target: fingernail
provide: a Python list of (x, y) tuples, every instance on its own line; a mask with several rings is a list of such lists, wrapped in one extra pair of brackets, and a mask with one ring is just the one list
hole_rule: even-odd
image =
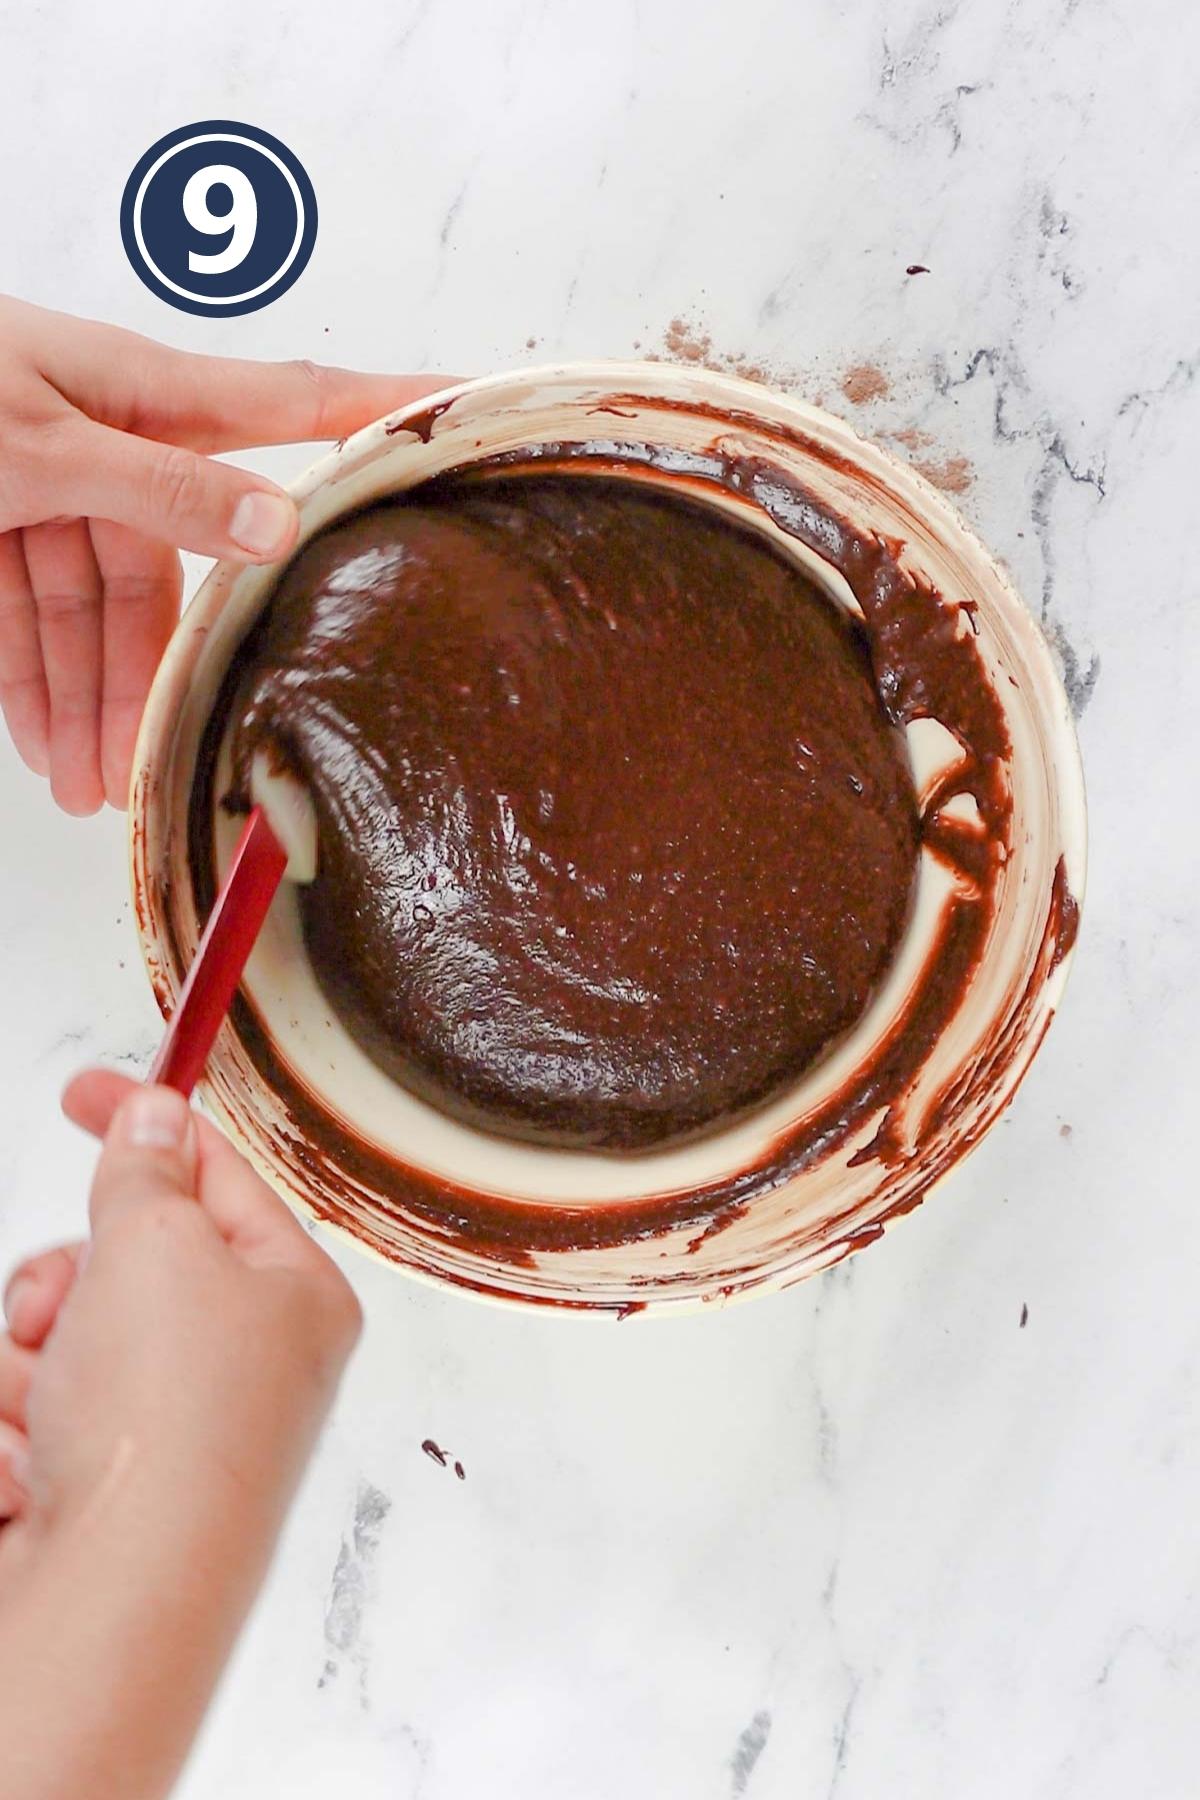
[(238, 503), (230, 524), (230, 536), (241, 549), (256, 557), (268, 557), (281, 554), (291, 539), (295, 520), (294, 504), (284, 496), (260, 490), (245, 493)]
[(166, 1087), (145, 1087), (130, 1096), (122, 1107), (122, 1121), (126, 1142), (136, 1148), (181, 1150), (192, 1130), (191, 1109), (181, 1095)]
[(27, 1274), (17, 1274), (9, 1281), (4, 1294), (4, 1315), (10, 1330), (17, 1324), (24, 1304), (37, 1285), (33, 1277)]

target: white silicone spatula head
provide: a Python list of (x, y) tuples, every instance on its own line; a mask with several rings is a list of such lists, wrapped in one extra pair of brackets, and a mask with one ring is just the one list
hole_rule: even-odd
[(287, 856), (285, 878), (300, 884), (312, 883), (317, 873), (317, 828), (315, 812), (309, 791), (291, 774), (273, 767), (267, 753), (258, 751), (251, 762), (251, 799), (263, 809), (271, 828)]

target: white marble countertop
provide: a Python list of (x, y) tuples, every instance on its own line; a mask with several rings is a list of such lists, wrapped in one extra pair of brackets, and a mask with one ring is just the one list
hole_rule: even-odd
[[(1169, 0), (747, 0), (612, 0), (604, 7), (526, 0), (392, 0), (338, 10), (214, 0), (202, 10), (125, 0), (116, 11), (64, 0), (7, 21), (0, 288), (201, 349), (467, 372), (555, 357), (662, 353), (671, 328), (721, 361), (758, 364), (928, 464), (1003, 558), (1058, 645), (1079, 713), (1091, 802), (1091, 882), (1068, 1001), (1011, 1113), (964, 1169), (884, 1242), (821, 1280), (716, 1316), (621, 1324), (520, 1316), (424, 1289), (348, 1255), (370, 1327), (257, 1613), (183, 1784), (185, 1800), (518, 1800), (795, 1800), (1192, 1800), (1200, 1790), (1200, 1308), (1200, 1221), (1190, 1119), (1199, 1070), (1198, 834), (1180, 831), (1199, 756), (1200, 603), (1191, 541), (1200, 450), (1200, 240), (1194, 230), (1198, 22)], [(157, 1032), (129, 921), (121, 819), (68, 822), (1, 746), (0, 803), (7, 843), (0, 895), (0, 1262), (80, 1227), (91, 1150), (58, 1120), (59, 1085), (87, 1059), (143, 1068)], [(121, 252), (116, 205), (132, 162), (163, 131), (211, 115), (246, 119), (282, 136), (306, 162), (321, 203), (318, 248), (299, 285), (266, 312), (217, 324), (174, 313), (139, 287)], [(465, 1481), (420, 1453), (429, 1436), (462, 1460)], [(309, 460), (300, 449), (259, 459), (278, 475)]]

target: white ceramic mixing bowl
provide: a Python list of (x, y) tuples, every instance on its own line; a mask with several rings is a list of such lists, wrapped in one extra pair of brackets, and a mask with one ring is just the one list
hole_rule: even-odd
[[(856, 527), (897, 542), (903, 571), (970, 607), (972, 629), (1010, 737), (1011, 832), (987, 954), (903, 1098), (903, 1154), (880, 1160), (870, 1153), (875, 1119), (772, 1185), (750, 1177), (799, 1123), (819, 1110), (894, 1028), (947, 905), (949, 878), (933, 857), (923, 857), (912, 923), (888, 981), (850, 1037), (788, 1092), (725, 1129), (676, 1149), (618, 1158), (499, 1140), (445, 1116), (385, 1078), (331, 1017), (303, 954), (294, 895), (281, 895), (248, 969), (244, 991), (289, 1081), (277, 1082), (246, 1032), (227, 1022), (211, 1059), (203, 1096), (234, 1139), (278, 1190), (406, 1271), (510, 1300), (613, 1310), (716, 1301), (798, 1279), (860, 1247), (918, 1201), (980, 1137), (1013, 1095), (1050, 1022), (1066, 977), (1070, 944), (1053, 909), (1083, 892), (1086, 816), (1080, 762), (1067, 702), (1040, 631), (997, 565), (938, 491), (840, 420), (756, 385), (697, 369), (638, 362), (552, 367), (473, 381), (369, 426), (322, 459), (294, 487), (304, 538), (371, 501), (486, 456), (574, 440), (645, 471), (647, 444), (686, 486), (688, 467), (735, 454), (796, 481)], [(185, 614), (154, 684), (139, 741), (130, 813), (133, 882), (143, 953), (160, 1005), (169, 1012), (200, 934), (186, 825), (201, 738), (230, 660), (273, 589), (279, 570), (217, 564)], [(534, 1225), (539, 1217), (596, 1217), (639, 1200), (712, 1188), (731, 1197), (710, 1228), (692, 1223), (594, 1247), (542, 1248), (475, 1242), (458, 1217), (500, 1195)], [(800, 560), (841, 602), (854, 605), (843, 578), (770, 520), (747, 493), (708, 493)], [(937, 724), (908, 728), (917, 787), (924, 794), (958, 749)], [(346, 1141), (373, 1145), (374, 1161), (321, 1149), (283, 1090), (305, 1092), (308, 1105), (346, 1126)], [(447, 1217), (407, 1204), (406, 1184), (444, 1184)], [(218, 860), (233, 827), (217, 822)]]

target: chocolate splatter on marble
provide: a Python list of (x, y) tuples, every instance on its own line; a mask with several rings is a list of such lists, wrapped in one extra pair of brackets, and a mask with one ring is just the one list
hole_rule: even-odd
[(435, 1440), (428, 1438), (421, 1445), (422, 1452), (442, 1468), (452, 1466), (458, 1480), (465, 1481), (465, 1472), (462, 1462), (456, 1459), (452, 1459), (452, 1454), (437, 1444)]

